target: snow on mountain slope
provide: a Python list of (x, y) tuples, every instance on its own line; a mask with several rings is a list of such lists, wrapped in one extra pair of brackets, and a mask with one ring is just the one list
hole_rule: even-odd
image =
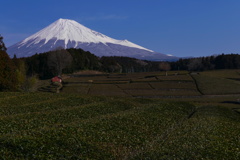
[(125, 56), (137, 58), (142, 59), (148, 59), (147, 57), (151, 56), (151, 59), (156, 59), (153, 57), (158, 56), (155, 58), (159, 59), (162, 56), (163, 59), (167, 59), (169, 56), (159, 53), (153, 51), (133, 43), (126, 40), (117, 40), (109, 37), (98, 32), (92, 30), (84, 26), (73, 20), (63, 19), (59, 19), (45, 28), (27, 38), (20, 42), (8, 48), (8, 53), (12, 58), (15, 53), (17, 57), (26, 57), (31, 56), (37, 53), (41, 53), (49, 51), (55, 49), (60, 46), (64, 48), (81, 48), (87, 51), (89, 51), (98, 56)]
[(45, 44), (50, 40), (56, 37), (55, 44), (57, 40), (64, 40), (65, 44), (66, 47), (69, 41), (72, 41), (84, 43), (110, 43), (122, 45), (130, 47), (133, 47), (150, 51), (152, 51), (137, 45), (126, 40), (116, 40), (100, 33), (92, 30), (80, 24), (73, 20), (63, 19), (59, 19), (45, 28), (31, 36), (27, 38), (21, 42), (19, 47), (20, 47), (32, 40), (33, 40), (30, 45), (39, 43), (41, 40), (45, 39)]

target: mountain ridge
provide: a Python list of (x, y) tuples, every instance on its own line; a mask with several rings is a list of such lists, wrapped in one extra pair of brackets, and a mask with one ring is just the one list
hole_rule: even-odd
[(172, 59), (176, 58), (176, 57), (158, 53), (131, 42), (127, 40), (117, 40), (95, 31), (88, 28), (73, 20), (65, 19), (61, 18), (39, 31), (20, 42), (13, 45), (8, 48), (8, 52), (12, 58), (14, 54), (18, 57), (28, 57), (33, 55), (37, 53), (41, 53), (53, 50), (58, 47), (69, 48), (81, 48), (84, 50), (89, 51), (97, 56), (123, 56), (149, 60), (165, 60)]

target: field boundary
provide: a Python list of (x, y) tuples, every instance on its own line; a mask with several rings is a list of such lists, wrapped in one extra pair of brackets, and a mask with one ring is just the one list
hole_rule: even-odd
[(198, 91), (201, 95), (205, 95), (204, 94), (200, 89), (196, 80), (191, 73), (190, 75), (194, 81), (195, 84)]

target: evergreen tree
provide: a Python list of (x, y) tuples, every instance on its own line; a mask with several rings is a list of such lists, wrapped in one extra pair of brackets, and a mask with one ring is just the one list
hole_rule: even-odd
[(8, 50), (7, 49), (3, 41), (3, 38), (0, 34), (0, 50), (4, 51)]
[(16, 68), (13, 62), (9, 57), (7, 53), (4, 51), (0, 50), (0, 91), (10, 90), (12, 91), (17, 89), (17, 85), (18, 83), (16, 73)]

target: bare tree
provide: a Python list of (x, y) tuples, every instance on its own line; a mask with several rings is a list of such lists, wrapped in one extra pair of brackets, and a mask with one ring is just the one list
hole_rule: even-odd
[(159, 67), (159, 69), (165, 71), (166, 75), (167, 76), (168, 76), (167, 71), (169, 71), (171, 68), (170, 64), (167, 62), (160, 62)]
[(48, 66), (51, 71), (52, 71), (53, 75), (60, 76), (61, 76), (62, 72), (62, 70), (68, 66), (69, 65), (70, 65), (73, 59), (70, 53), (66, 50), (62, 48), (57, 48), (57, 49), (48, 53)]

